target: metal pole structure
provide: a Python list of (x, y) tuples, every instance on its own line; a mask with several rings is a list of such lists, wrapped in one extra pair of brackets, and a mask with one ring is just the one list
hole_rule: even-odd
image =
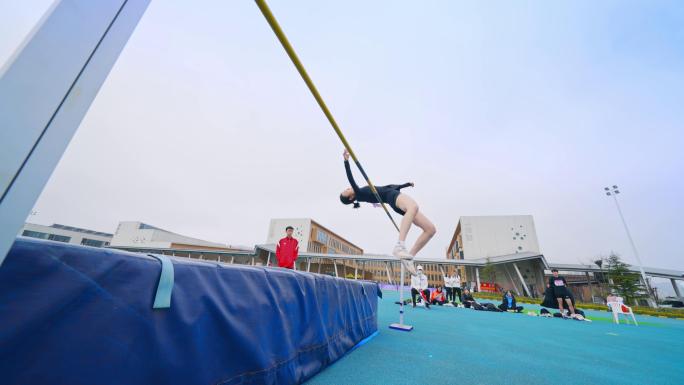
[(307, 270), (305, 271), (310, 272), (311, 259), (310, 256), (307, 260)]
[(8, 253), (15, 239), (97, 94), (149, 4), (149, 0), (121, 0), (101, 1), (61, 0), (54, 2), (41, 21), (11, 60), (10, 64), (0, 71), (0, 266)]
[(633, 252), (639, 266), (640, 272), (646, 288), (647, 294), (652, 298), (653, 296), (638, 252), (625, 219), (618, 201), (617, 196), (620, 192), (617, 185), (613, 185), (611, 190), (609, 187), (605, 187), (606, 195), (612, 196), (621, 220), (625, 230)]
[(513, 263), (514, 269), (516, 272), (522, 284), (524, 292), (527, 296), (531, 297), (531, 294), (523, 277), (516, 263)]
[(404, 299), (403, 295), (404, 287), (404, 282), (405, 270), (404, 265), (405, 264), (401, 263), (400, 271), (401, 277), (400, 277), (399, 300), (399, 324), (390, 324), (389, 328), (403, 331), (411, 331), (413, 328), (413, 326), (404, 324)]
[(388, 284), (390, 285), (394, 284), (391, 282), (393, 282), (390, 274), (389, 263), (390, 262), (385, 262), (385, 266), (386, 272), (388, 279)]

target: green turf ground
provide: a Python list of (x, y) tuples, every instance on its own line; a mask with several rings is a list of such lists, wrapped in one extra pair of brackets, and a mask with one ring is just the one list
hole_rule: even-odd
[[(535, 317), (522, 314), (483, 312), (458, 308), (435, 307), (431, 310), (406, 307), (406, 321), (416, 328), (408, 333), (389, 329), (387, 325), (398, 320), (398, 306), (392, 303), (399, 298), (396, 292), (386, 291), (379, 303), (378, 325), (380, 333), (369, 342), (352, 352), (312, 379), (306, 384), (377, 384), (381, 385), (404, 384), (625, 384), (684, 384), (684, 321), (637, 315), (640, 326), (613, 324), (608, 312), (587, 311), (587, 316), (596, 320), (591, 322)], [(539, 310), (538, 306), (526, 305), (525, 310)]]

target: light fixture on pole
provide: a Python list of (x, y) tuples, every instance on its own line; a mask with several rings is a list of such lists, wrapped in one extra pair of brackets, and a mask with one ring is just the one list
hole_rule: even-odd
[(645, 287), (649, 296), (652, 297), (652, 295), (640, 257), (626, 222), (623, 215), (621, 208), (617, 199), (617, 195), (620, 194), (619, 188), (616, 184), (611, 187), (605, 187), (604, 190), (606, 195), (612, 197), (614, 201), (625, 230), (633, 251), (635, 257), (637, 261)]

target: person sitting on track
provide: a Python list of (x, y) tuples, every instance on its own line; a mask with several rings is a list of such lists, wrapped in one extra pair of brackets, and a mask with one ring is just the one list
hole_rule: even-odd
[[(400, 226), (398, 241), (393, 251), (393, 255), (401, 259), (403, 265), (411, 275), (415, 275), (416, 271), (412, 259), (427, 243), (436, 234), (436, 229), (433, 223), (420, 211), (417, 203), (409, 196), (399, 191), (409, 186), (414, 187), (414, 183), (407, 183), (400, 185), (376, 186), (377, 192), (383, 203), (387, 203), (395, 212), (403, 216)], [(345, 168), (348, 180), (351, 186), (343, 191), (340, 195), (341, 202), (346, 205), (354, 203), (354, 208), (360, 207), (359, 202), (380, 203), (369, 186), (359, 187), (354, 180), (349, 162), (349, 152), (345, 149), (343, 153)], [(412, 224), (414, 224), (423, 230), (409, 252), (406, 248), (405, 241)]]
[(416, 306), (416, 296), (419, 295), (422, 297), (426, 308), (429, 308), (430, 304), (429, 303), (430, 293), (428, 289), (428, 280), (427, 276), (423, 272), (423, 267), (420, 265), (418, 265), (416, 275), (411, 276), (411, 292), (412, 302), (414, 309)]
[(482, 311), (487, 311), (500, 312), (501, 310), (491, 303), (485, 303), (481, 304), (475, 300), (471, 293), (469, 289), (465, 289), (463, 293), (463, 303), (466, 308), (471, 308), (475, 310)]
[(504, 295), (502, 299), (502, 303), (499, 305), (499, 309), (503, 311), (514, 311), (519, 313), (522, 312), (523, 308), (522, 306), (517, 306), (515, 297), (509, 289)]
[(433, 291), (431, 295), (430, 300), (431, 305), (436, 305), (437, 303), (440, 307), (446, 303), (446, 297), (445, 292), (442, 288), (442, 286), (437, 286), (437, 288)]
[[(554, 292), (549, 283), (547, 287), (544, 293), (544, 298), (540, 305), (545, 308), (558, 309), (558, 303), (555, 297)], [(576, 306), (574, 298), (571, 292), (569, 292), (571, 302), (576, 314), (586, 317), (584, 312)], [(553, 313), (553, 316), (558, 317), (564, 317), (560, 312), (555, 312), (557, 313)], [(541, 309), (546, 311), (546, 313), (551, 314), (547, 309)]]
[(552, 269), (553, 276), (549, 278), (549, 286), (553, 291), (554, 297), (556, 298), (560, 312), (564, 317), (564, 307), (563, 302), (566, 302), (570, 311), (572, 317), (576, 316), (575, 315), (575, 311), (573, 306), (570, 292), (567, 286), (567, 282), (564, 277), (560, 276), (557, 269)]
[(462, 301), (463, 305), (467, 308), (470, 308), (474, 306), (472, 305), (478, 304), (477, 302), (472, 295), (469, 289), (466, 288), (463, 293), (462, 297)]

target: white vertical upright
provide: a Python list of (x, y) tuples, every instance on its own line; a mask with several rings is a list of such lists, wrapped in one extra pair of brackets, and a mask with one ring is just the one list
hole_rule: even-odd
[(390, 324), (389, 328), (404, 331), (411, 331), (413, 328), (413, 326), (404, 324), (404, 299), (403, 294), (404, 288), (405, 270), (404, 263), (400, 263), (400, 274), (399, 301), (396, 303), (399, 304), (399, 323)]
[(0, 265), (6, 256), (15, 238), (99, 90), (147, 7), (149, 0), (57, 0), (7, 66), (0, 71)]

